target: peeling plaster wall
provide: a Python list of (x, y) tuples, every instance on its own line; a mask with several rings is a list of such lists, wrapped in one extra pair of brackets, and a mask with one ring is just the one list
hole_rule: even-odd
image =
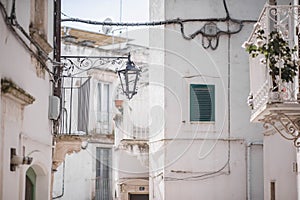
[[(134, 150), (118, 148), (121, 140), (124, 139), (132, 138), (132, 132), (122, 132), (124, 127), (118, 129), (113, 122), (114, 137), (115, 145), (113, 145), (113, 141), (107, 141), (107, 139), (98, 139), (88, 144), (88, 149), (66, 156), (65, 163), (65, 180), (63, 184), (63, 164), (59, 167), (57, 172), (55, 173), (54, 182), (53, 196), (58, 196), (62, 194), (64, 187), (64, 195), (58, 199), (91, 199), (95, 196), (96, 158), (96, 147), (105, 147), (113, 149), (113, 163), (112, 167), (113, 181), (113, 197), (116, 192), (117, 200), (128, 194), (126, 190), (123, 194), (120, 190), (120, 183), (135, 178), (141, 178), (147, 179), (149, 174), (148, 169), (148, 157), (140, 154), (144, 147), (144, 142), (141, 149), (137, 145), (133, 145)], [(112, 101), (110, 103), (110, 110), (112, 114), (119, 113), (114, 105), (114, 99), (119, 99), (116, 96), (116, 87), (119, 81), (117, 76), (113, 76), (112, 72), (99, 71), (95, 70), (91, 70), (86, 73), (82, 73), (81, 76), (91, 75), (90, 108), (90, 128), (93, 128), (96, 121), (95, 111), (97, 110), (98, 95), (97, 90), (97, 85), (98, 81), (107, 82), (111, 83), (110, 93)], [(126, 123), (129, 127), (133, 122), (139, 126), (147, 125), (148, 115), (147, 117), (148, 89), (142, 88), (130, 103), (124, 100), (124, 107), (128, 112), (124, 111), (124, 118), (126, 114)], [(62, 55), (112, 56), (116, 55), (112, 49), (111, 52), (90, 47), (84, 47), (71, 44), (62, 44)], [(138, 63), (144, 61), (144, 47), (139, 46), (138, 49), (132, 52), (132, 59), (138, 66)], [(136, 188), (135, 181), (126, 184), (131, 192), (132, 188)], [(140, 185), (147, 187), (149, 181), (142, 180)], [(103, 67), (115, 70), (116, 64), (111, 66), (105, 66)], [(137, 113), (142, 107), (144, 116), (141, 116)], [(121, 54), (126, 54), (126, 50), (120, 49)], [(74, 119), (76, 119), (76, 112), (72, 112)], [(73, 102), (76, 108), (77, 104), (76, 99)], [(92, 132), (92, 135), (96, 137), (98, 135)], [(137, 191), (143, 193), (148, 192), (148, 188), (147, 191)], [(121, 99), (126, 97), (120, 96)], [(134, 116), (132, 120), (132, 112)], [(111, 119), (115, 116), (111, 115)], [(138, 122), (134, 121), (138, 118)], [(68, 102), (65, 107), (68, 107)]]
[[(0, 125), (1, 129), (0, 136), (0, 199), (24, 199), (25, 191), (25, 175), (29, 165), (22, 165), (16, 168), (16, 171), (12, 172), (9, 167), (10, 161), (10, 148), (16, 148), (18, 155), (23, 155), (23, 149), (25, 149), (24, 155), (28, 155), (30, 152), (38, 150), (30, 155), (33, 159), (31, 166), (37, 174), (37, 182), (36, 199), (50, 199), (51, 156), (52, 146), (51, 125), (48, 119), (48, 97), (51, 93), (49, 79), (47, 75), (43, 78), (38, 77), (35, 64), (32, 60), (30, 55), (5, 25), (3, 17), (1, 15), (0, 20), (0, 79), (6, 78), (12, 80), (17, 85), (35, 98), (33, 104), (26, 106), (22, 106), (14, 100), (1, 95), (1, 118)], [(30, 1), (26, 1), (16, 0), (16, 6), (17, 18), (22, 27), (29, 33), (30, 15)], [(47, 23), (52, 25), (53, 11), (52, 1), (47, 1), (47, 12), (49, 23)], [(52, 34), (53, 36), (52, 26), (49, 26), (48, 35), (49, 40), (48, 43), (52, 44)], [(6, 7), (9, 14), (11, 4), (6, 1), (0, 0)]]
[[(89, 143), (87, 149), (82, 150), (77, 153), (73, 153), (66, 156), (64, 165), (63, 162), (58, 168), (55, 174), (54, 181), (53, 196), (56, 197), (62, 195), (59, 199), (64, 200), (74, 199), (75, 200), (86, 200), (95, 198), (96, 180), (95, 182), (96, 172), (96, 147), (108, 148), (112, 148), (112, 141), (110, 141), (110, 144), (103, 144), (104, 141), (98, 140), (98, 142)], [(65, 167), (64, 173), (63, 171), (63, 167)]]
[[(115, 83), (117, 78), (113, 72), (108, 71), (108, 72), (97, 70), (90, 70), (79, 75), (82, 77), (86, 77), (91, 76), (90, 82), (89, 115), (89, 127), (88, 127), (90, 139), (84, 136), (82, 137), (84, 141), (89, 141), (86, 149), (82, 149), (76, 153), (74, 152), (69, 155), (66, 155), (64, 163), (59, 166), (54, 174), (54, 186), (52, 195), (58, 199), (76, 199), (80, 200), (87, 199), (95, 199), (96, 180), (95, 182), (96, 174), (96, 149), (97, 147), (114, 149), (113, 148), (114, 137), (111, 135), (99, 134), (99, 132), (95, 132), (97, 116), (96, 114), (97, 108), (98, 96), (97, 85), (99, 81), (111, 84), (110, 92), (110, 96), (113, 97), (115, 90)], [(77, 56), (81, 55), (92, 56), (111, 56), (110, 54), (92, 47), (85, 47), (74, 45), (70, 45), (62, 44), (62, 55), (68, 55)], [(78, 97), (73, 94), (73, 101), (72, 122), (71, 126), (72, 133), (77, 132), (77, 119)], [(70, 97), (67, 97), (65, 107), (69, 110)], [(112, 110), (112, 102), (109, 103), (110, 111)], [(113, 130), (113, 125), (111, 122), (110, 126), (111, 126), (110, 130)], [(112, 157), (114, 157), (114, 153), (112, 149)], [(114, 162), (112, 167), (114, 170)], [(78, 72), (80, 70), (74, 69)], [(109, 67), (108, 65), (103, 67)], [(113, 191), (114, 193), (114, 186)]]

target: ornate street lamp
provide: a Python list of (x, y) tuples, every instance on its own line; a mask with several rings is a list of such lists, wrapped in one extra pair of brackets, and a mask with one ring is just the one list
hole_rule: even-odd
[(131, 60), (130, 57), (130, 53), (128, 56), (128, 60), (126, 63), (126, 64), (125, 68), (117, 69), (118, 76), (119, 76), (123, 93), (126, 95), (129, 100), (136, 94), (137, 94), (137, 87), (136, 89), (138, 79), (141, 72), (141, 69), (136, 66)]

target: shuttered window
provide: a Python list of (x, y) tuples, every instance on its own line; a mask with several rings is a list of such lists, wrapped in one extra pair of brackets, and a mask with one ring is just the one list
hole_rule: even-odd
[(112, 149), (106, 148), (97, 147), (96, 150), (96, 196), (95, 200), (112, 200), (112, 173), (111, 169), (112, 165)]
[(192, 84), (191, 84), (190, 87), (190, 121), (215, 121), (215, 86), (213, 85)]

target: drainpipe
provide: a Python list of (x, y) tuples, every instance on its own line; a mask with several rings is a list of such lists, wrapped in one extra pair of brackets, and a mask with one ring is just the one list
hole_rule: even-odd
[(64, 196), (65, 182), (65, 160), (63, 163), (63, 170), (62, 185), (62, 191), (60, 195), (53, 197), (51, 198), (54, 199), (58, 199)]
[(263, 142), (261, 141), (252, 141), (247, 144), (247, 200), (251, 200), (251, 147), (255, 145), (263, 146)]
[[(61, 79), (60, 79), (62, 71), (62, 67), (58, 64), (60, 64), (61, 44), (61, 0), (53, 0), (53, 27), (54, 31), (53, 36), (53, 45), (54, 49), (53, 54), (53, 58), (56, 64), (53, 68), (54, 74), (54, 82), (55, 80), (53, 87), (53, 95), (58, 97), (61, 98)], [(53, 120), (53, 127), (52, 134), (54, 135), (58, 134), (60, 115), (57, 120)], [(50, 193), (50, 197), (52, 200), (52, 196), (54, 177), (53, 164), (52, 162), (51, 171), (51, 176)], [(52, 148), (52, 161), (53, 163), (54, 152), (54, 148)], [(52, 136), (52, 145), (55, 146), (55, 144), (54, 137)]]

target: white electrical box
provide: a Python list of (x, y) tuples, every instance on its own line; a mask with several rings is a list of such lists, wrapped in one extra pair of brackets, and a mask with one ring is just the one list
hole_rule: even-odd
[(60, 101), (59, 97), (55, 96), (49, 96), (49, 103), (48, 114), (48, 118), (51, 120), (57, 120), (59, 116), (60, 112)]

